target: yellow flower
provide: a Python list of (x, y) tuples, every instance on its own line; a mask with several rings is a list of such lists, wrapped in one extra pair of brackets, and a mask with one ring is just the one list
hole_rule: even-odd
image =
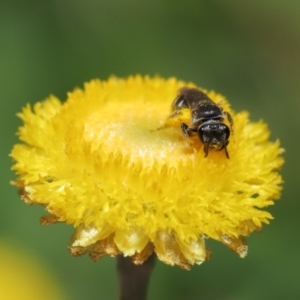
[[(280, 195), (282, 180), (277, 171), (283, 163), (279, 141), (270, 142), (268, 128), (262, 121), (254, 123), (249, 121), (247, 112), (234, 113), (223, 96), (212, 91), (207, 92), (208, 96), (231, 114), (234, 121), (234, 133), (227, 148), (230, 155), (228, 160), (223, 151), (211, 151), (205, 159), (200, 140), (183, 138), (180, 129), (181, 118), (169, 118), (171, 104), (181, 87), (195, 85), (172, 78), (168, 79), (136, 76), (125, 79), (111, 77), (106, 81), (94, 80), (86, 84), (83, 90), (77, 89), (68, 95), (67, 101), (63, 103), (53, 96), (31, 107), (27, 105), (19, 115), (25, 124), (19, 130), (18, 134), (23, 144), (14, 145), (11, 155), (16, 162), (13, 168), (20, 177), (12, 183), (21, 188), (21, 196), (26, 203), (44, 205), (50, 215), (42, 218), (42, 224), (61, 222), (72, 224), (76, 229), (69, 246), (72, 255), (80, 255), (88, 251), (94, 261), (107, 254), (113, 256), (121, 254), (132, 257), (134, 263), (141, 264), (154, 252), (165, 263), (188, 269), (193, 264), (201, 264), (210, 255), (205, 246), (205, 240), (211, 238), (220, 241), (242, 257), (246, 257), (247, 249), (244, 237), (262, 228), (263, 223), (268, 223), (272, 216), (262, 208), (272, 204)], [(183, 114), (182, 119), (191, 117)]]

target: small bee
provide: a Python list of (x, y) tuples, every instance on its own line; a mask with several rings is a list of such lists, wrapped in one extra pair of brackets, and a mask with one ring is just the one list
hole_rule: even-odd
[[(179, 90), (179, 94), (173, 102), (172, 107), (173, 114), (169, 118), (174, 118), (181, 113), (182, 109), (189, 109), (191, 114), (190, 127), (185, 123), (181, 123), (181, 129), (183, 136), (187, 138), (197, 134), (204, 147), (205, 158), (207, 156), (209, 151), (219, 151), (224, 150), (227, 158), (229, 159), (229, 155), (227, 150), (227, 146), (229, 143), (230, 132), (233, 131), (233, 120), (230, 114), (222, 109), (222, 107), (213, 102), (205, 93), (195, 88), (189, 88), (185, 87)], [(230, 124), (230, 128), (225, 124), (223, 122), (226, 117)]]

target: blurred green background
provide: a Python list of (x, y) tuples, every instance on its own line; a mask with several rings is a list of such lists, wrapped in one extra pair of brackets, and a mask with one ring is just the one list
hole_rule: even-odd
[(268, 123), (272, 131), (272, 139), (280, 138), (284, 148), (286, 163), (282, 171), (285, 181), (282, 199), (269, 209), (276, 219), (260, 233), (253, 234), (248, 240), (250, 247), (248, 257), (242, 260), (223, 246), (208, 240), (208, 247), (213, 250), (212, 259), (187, 271), (157, 263), (150, 285), (149, 299), (195, 300), (200, 299), (243, 300), (264, 299), (300, 299), (300, 245), (299, 238), (300, 222), (299, 181), (300, 127), (299, 116), (300, 60), (300, 1), (258, 0), (247, 1), (229, 0), (190, 1), (164, 0), (141, 1), (133, 0), (121, 1), (95, 0), (0, 1), (0, 38), (1, 148), (1, 189), (0, 238), (37, 258), (43, 264), (43, 268), (56, 279), (71, 300), (118, 299), (115, 259), (107, 258), (94, 264), (88, 257), (74, 258), (67, 252), (67, 245), (73, 228), (64, 224), (45, 227), (39, 225), (39, 218), (44, 212), (43, 208), (27, 206), (20, 201), (16, 188), (8, 184), (15, 176), (10, 170), (12, 163), (8, 156), (13, 144), (17, 142), (15, 133), (21, 122), (14, 116), (27, 103), (34, 103), (47, 97), (51, 93), (64, 100), (67, 92), (93, 78), (106, 79), (109, 75), (126, 76), (135, 73), (176, 77), (222, 93), (227, 97), (236, 111), (247, 109), (251, 112), (251, 118), (256, 121), (262, 118)]

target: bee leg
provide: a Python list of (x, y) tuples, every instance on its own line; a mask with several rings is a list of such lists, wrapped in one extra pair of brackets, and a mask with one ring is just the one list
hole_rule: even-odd
[(208, 155), (209, 149), (208, 145), (205, 144), (203, 149), (205, 154), (204, 157), (206, 158)]
[(233, 135), (234, 132), (234, 122), (232, 117), (229, 112), (225, 112), (227, 118), (230, 124), (230, 128), (232, 132)]
[(188, 125), (184, 123), (181, 123), (181, 130), (184, 137), (187, 138), (189, 137), (188, 130)]
[(226, 159), (230, 159), (230, 158), (226, 145), (224, 148), (226, 157), (228, 158)]
[(197, 129), (194, 129), (190, 127), (186, 124), (185, 123), (181, 123), (181, 130), (184, 137), (187, 138), (191, 137), (192, 133), (193, 132), (197, 132)]
[(227, 141), (224, 146), (223, 148), (225, 152), (225, 154), (228, 160), (229, 158), (230, 160), (229, 152), (228, 154), (227, 146), (229, 143), (229, 141)]

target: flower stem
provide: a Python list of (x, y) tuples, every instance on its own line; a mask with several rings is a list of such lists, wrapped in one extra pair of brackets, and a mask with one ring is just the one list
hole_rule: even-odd
[(135, 265), (130, 257), (124, 257), (121, 255), (117, 255), (117, 268), (119, 280), (120, 294), (120, 300), (147, 300), (147, 289), (150, 278), (150, 276), (155, 264), (155, 254), (153, 254), (141, 265)]

